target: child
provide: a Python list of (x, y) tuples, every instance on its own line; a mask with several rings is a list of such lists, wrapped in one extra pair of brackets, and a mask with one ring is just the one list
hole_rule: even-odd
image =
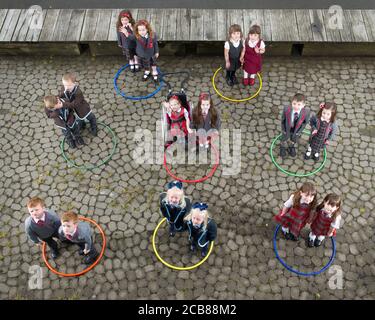
[(58, 97), (54, 96), (44, 96), (45, 112), (48, 118), (52, 118), (54, 121), (56, 126), (62, 129), (62, 132), (65, 137), (68, 144), (70, 148), (75, 148), (79, 145), (84, 145), (85, 143), (80, 134), (80, 129), (75, 116), (73, 110), (63, 107), (63, 103)]
[(70, 109), (74, 110), (79, 120), (81, 129), (85, 127), (85, 121), (86, 119), (90, 122), (91, 132), (94, 136), (97, 136), (97, 121), (95, 116), (86, 100), (84, 99), (83, 94), (76, 81), (75, 75), (71, 73), (67, 73), (62, 77), (63, 87), (59, 95), (63, 102), (63, 106)]
[(187, 215), (184, 219), (184, 230), (188, 230), (189, 234), (190, 249), (193, 253), (199, 245), (202, 250), (201, 254), (203, 258), (206, 256), (210, 245), (210, 242), (215, 240), (217, 236), (217, 227), (216, 223), (213, 219), (209, 217), (208, 210), (207, 212), (208, 205), (204, 203), (195, 203), (192, 207), (191, 213)]
[(224, 48), (224, 52), (226, 72), (226, 81), (229, 86), (233, 86), (234, 84), (238, 84), (238, 81), (235, 75), (237, 69), (241, 67), (240, 57), (244, 48), (242, 38), (242, 32), (241, 27), (237, 24), (233, 24), (229, 29), (228, 35), (228, 39), (225, 43)]
[[(265, 45), (264, 41), (260, 39), (261, 32), (261, 28), (257, 25), (253, 25), (250, 29), (248, 36), (245, 41), (245, 48), (242, 52), (240, 60), (243, 65), (244, 75), (243, 84), (253, 86), (255, 83), (255, 77), (257, 73), (261, 71), (262, 67), (262, 55), (265, 51)], [(248, 77), (250, 73), (250, 80)]]
[(135, 27), (136, 47), (136, 53), (139, 58), (141, 63), (145, 70), (143, 77), (143, 81), (145, 81), (149, 78), (150, 74), (150, 65), (152, 68), (152, 73), (153, 79), (156, 83), (158, 80), (158, 74), (157, 69), (156, 60), (159, 56), (159, 49), (157, 39), (157, 35), (153, 32), (151, 27), (149, 23), (145, 20), (141, 20), (136, 23)]
[(51, 251), (51, 258), (56, 259), (59, 254), (57, 242), (52, 238), (58, 238), (58, 231), (61, 224), (60, 220), (54, 211), (45, 208), (45, 205), (43, 200), (37, 197), (33, 197), (28, 201), (27, 206), (30, 216), (26, 219), (25, 224), (25, 230), (30, 240), (37, 245), (40, 246), (41, 242), (42, 241), (46, 242)]
[[(199, 101), (197, 107), (193, 110), (192, 121), (189, 128), (197, 130), (203, 129), (207, 132), (213, 129), (220, 130), (221, 125), (220, 114), (214, 106), (211, 97), (209, 93), (201, 93), (199, 96)], [(198, 140), (200, 147), (208, 148), (210, 141), (214, 134), (210, 132), (206, 140), (207, 133), (203, 137), (198, 134)], [(215, 135), (217, 137), (217, 131)]]
[(319, 247), (322, 243), (326, 236), (331, 237), (336, 235), (336, 229), (339, 229), (340, 225), (341, 217), (341, 200), (339, 196), (335, 194), (329, 194), (324, 198), (323, 202), (318, 205), (315, 212), (312, 212), (310, 221), (312, 221), (311, 227), (311, 231), (309, 235), (308, 243), (308, 247)]
[(317, 193), (313, 183), (305, 182), (299, 190), (295, 191), (285, 203), (283, 208), (278, 215), (275, 216), (275, 220), (282, 225), (282, 231), (285, 236), (287, 240), (297, 241), (299, 236), (300, 232), (309, 220), (312, 210), (315, 209), (317, 198)]
[(296, 155), (295, 145), (297, 144), (300, 137), (305, 127), (309, 121), (310, 117), (310, 110), (305, 107), (305, 99), (304, 95), (297, 93), (292, 99), (292, 106), (288, 106), (284, 107), (282, 114), (282, 118), (281, 123), (282, 133), (280, 151), (280, 155), (284, 160), (287, 154), (286, 149), (287, 142), (288, 144), (288, 152), (291, 157), (295, 157)]
[(166, 217), (169, 224), (169, 232), (171, 237), (175, 236), (176, 231), (182, 231), (183, 225), (183, 220), (186, 214), (190, 213), (191, 207), (191, 200), (184, 196), (184, 192), (183, 190), (182, 183), (178, 181), (175, 181), (168, 183), (168, 191), (165, 193), (161, 193), (160, 198), (160, 210), (163, 216)]
[(187, 109), (183, 107), (177, 95), (172, 95), (167, 102), (163, 102), (164, 107), (166, 108), (166, 113), (167, 121), (170, 125), (169, 136), (174, 137), (184, 135), (187, 140), (187, 138), (189, 133), (192, 133), (192, 130), (190, 128), (190, 122), (189, 113)]
[(60, 240), (69, 242), (77, 244), (79, 247), (79, 255), (87, 255), (84, 259), (84, 263), (88, 265), (94, 263), (99, 255), (92, 241), (92, 236), (91, 238), (92, 231), (90, 226), (87, 222), (79, 221), (77, 214), (71, 211), (68, 211), (63, 214), (61, 218), (61, 225), (58, 232), (59, 234)]
[(122, 10), (118, 16), (118, 20), (116, 25), (118, 42), (118, 46), (122, 48), (122, 52), (125, 57), (129, 62), (130, 66), (130, 70), (134, 73), (139, 71), (138, 57), (135, 54), (135, 48), (136, 46), (133, 29), (135, 22), (132, 16), (130, 11), (126, 10)]
[(333, 140), (337, 130), (337, 126), (335, 122), (336, 115), (337, 109), (334, 103), (327, 102), (320, 104), (320, 109), (317, 115), (312, 115), (310, 122), (311, 129), (311, 133), (309, 141), (309, 145), (304, 157), (307, 161), (311, 156), (314, 161), (319, 161), (319, 155), (320, 151), (324, 146), (329, 144), (329, 141)]

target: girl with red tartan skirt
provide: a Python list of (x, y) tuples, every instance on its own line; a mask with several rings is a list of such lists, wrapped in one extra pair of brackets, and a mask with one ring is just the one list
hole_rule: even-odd
[[(188, 133), (192, 133), (192, 129), (190, 129), (190, 119), (188, 110), (183, 107), (177, 95), (174, 95), (169, 98), (169, 101), (162, 102), (165, 108), (167, 113), (166, 115), (167, 119), (166, 119), (170, 126), (168, 134), (168, 140), (172, 139), (171, 138), (184, 136), (187, 141)], [(171, 143), (170, 140), (167, 145)]]
[(255, 25), (250, 28), (248, 36), (245, 41), (245, 50), (242, 51), (241, 55), (240, 60), (243, 65), (244, 75), (243, 84), (253, 86), (255, 83), (255, 77), (257, 73), (261, 71), (262, 67), (262, 55), (265, 51), (265, 45), (264, 41), (260, 37), (261, 33), (261, 29), (259, 25)]
[(336, 229), (339, 229), (341, 220), (341, 199), (339, 195), (333, 194), (328, 194), (321, 203), (317, 206), (316, 210), (312, 212), (310, 219), (312, 222), (311, 227), (311, 231), (309, 235), (308, 243), (308, 247), (319, 247), (322, 243), (326, 236), (331, 237), (336, 235)]
[(317, 199), (317, 192), (315, 186), (309, 182), (305, 182), (301, 187), (301, 188), (294, 192), (290, 197), (284, 204), (283, 208), (278, 215), (275, 216), (275, 220), (282, 225), (282, 231), (286, 239), (289, 240), (297, 241), (299, 237), (301, 231), (304, 227), (310, 221), (311, 213), (315, 208)]
[(117, 30), (118, 46), (122, 48), (123, 54), (129, 62), (131, 72), (135, 72), (139, 71), (138, 57), (137, 57), (135, 52), (136, 46), (133, 28), (134, 28), (135, 22), (129, 10), (122, 10), (118, 16), (118, 20), (116, 26)]

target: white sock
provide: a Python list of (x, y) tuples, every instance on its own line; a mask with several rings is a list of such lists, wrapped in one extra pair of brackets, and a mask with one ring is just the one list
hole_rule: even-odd
[(318, 240), (321, 241), (323, 241), (325, 238), (325, 236), (318, 236)]
[(285, 233), (289, 233), (289, 228), (282, 227), (282, 231)]
[(250, 78), (255, 79), (256, 74), (255, 76), (255, 74), (251, 74), (250, 77)]
[(244, 73), (244, 78), (248, 78), (248, 74), (245, 70)]
[(316, 235), (315, 235), (311, 232), (310, 231), (309, 238), (310, 240), (315, 241), (316, 237)]
[(146, 75), (150, 74), (150, 72), (151, 71), (147, 70), (145, 72)]
[(319, 153), (315, 153), (315, 157), (318, 157), (319, 155)]
[(134, 60), (129, 60), (129, 63), (131, 66), (134, 65)]

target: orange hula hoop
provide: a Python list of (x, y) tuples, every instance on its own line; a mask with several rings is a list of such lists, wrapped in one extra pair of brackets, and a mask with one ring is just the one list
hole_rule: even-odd
[(100, 261), (103, 257), (106, 245), (106, 238), (103, 230), (94, 220), (87, 218), (83, 217), (79, 217), (79, 220), (86, 221), (91, 223), (95, 225), (99, 230), (102, 237), (103, 243), (101, 251), (99, 256), (95, 262), (87, 268), (80, 272), (76, 273), (64, 273), (60, 272), (55, 269), (49, 264), (47, 259), (46, 256), (46, 244), (47, 243), (43, 242), (42, 252), (42, 256), (45, 263), (48, 269), (54, 273), (60, 276), (65, 277), (77, 277), (82, 275), (88, 272), (94, 268)]

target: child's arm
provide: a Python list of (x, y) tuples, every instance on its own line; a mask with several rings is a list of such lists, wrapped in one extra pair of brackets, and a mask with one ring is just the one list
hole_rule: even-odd
[(40, 241), (37, 235), (33, 230), (32, 232), (30, 225), (32, 220), (28, 219), (25, 224), (25, 231), (29, 239), (35, 244), (39, 245), (40, 243)]
[(317, 119), (315, 115), (312, 115), (310, 118), (309, 124), (310, 124), (312, 135), (315, 135), (317, 132)]
[(192, 134), (191, 133), (193, 132), (191, 128), (190, 127), (190, 121), (189, 117), (188, 112), (185, 108), (184, 110), (184, 114), (186, 122), (186, 125), (188, 133)]
[(85, 226), (84, 230), (81, 235), (82, 235), (83, 239), (84, 239), (85, 245), (84, 253), (86, 254), (90, 252), (92, 246), (91, 229), (89, 225)]
[(310, 224), (314, 221), (317, 215), (317, 212), (314, 210), (313, 209), (310, 213), (308, 220), (307, 218), (307, 223)]
[(224, 54), (226, 65), (226, 69), (229, 69), (230, 67), (229, 53), (229, 49), (225, 48), (224, 49)]
[(335, 229), (336, 228), (330, 227), (328, 234), (329, 237), (332, 237), (334, 233)]
[(332, 141), (335, 137), (338, 130), (338, 127), (336, 123), (334, 123), (336, 122), (332, 123), (332, 127), (330, 132), (329, 133), (326, 142), (325, 140), (325, 144), (329, 144), (329, 141)]
[(285, 108), (282, 112), (281, 117), (281, 126), (282, 132), (285, 136), (287, 130), (286, 127), (286, 123)]
[(121, 32), (117, 30), (117, 34), (118, 46), (121, 47), (122, 47), (121, 38)]
[(159, 56), (159, 52), (158, 41), (157, 36), (158, 35), (154, 34), (154, 40), (153, 38), (154, 46), (155, 58), (157, 59)]
[(216, 239), (217, 235), (217, 226), (215, 221), (213, 220), (211, 220), (208, 225), (207, 228), (207, 239), (210, 241), (214, 241)]
[(244, 44), (242, 51), (241, 50), (240, 61), (242, 65), (244, 63), (244, 59), (245, 51), (246, 49)]

